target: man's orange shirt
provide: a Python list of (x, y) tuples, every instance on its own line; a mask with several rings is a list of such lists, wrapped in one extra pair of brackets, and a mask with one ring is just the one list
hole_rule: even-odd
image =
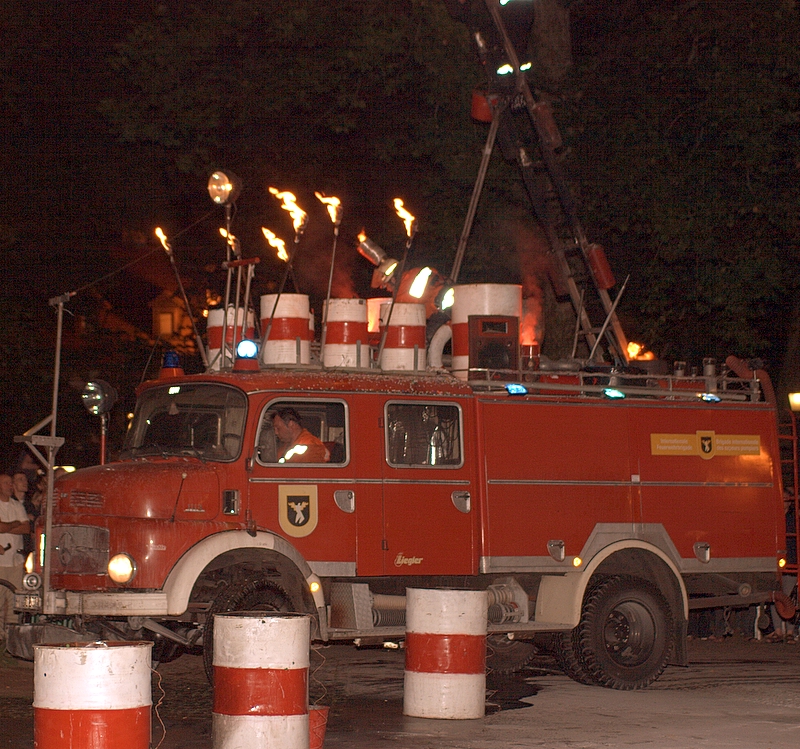
[(285, 451), (284, 455), (279, 462), (298, 462), (321, 463), (330, 461), (330, 453), (325, 444), (307, 430), (303, 428), (294, 443)]

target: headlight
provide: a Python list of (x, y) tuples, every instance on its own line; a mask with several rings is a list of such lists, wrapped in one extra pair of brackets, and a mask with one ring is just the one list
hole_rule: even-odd
[(118, 584), (122, 584), (130, 582), (133, 578), (136, 572), (136, 564), (128, 554), (120, 553), (111, 558), (108, 564), (108, 573), (111, 579)]
[(34, 573), (29, 573), (24, 576), (23, 581), (23, 588), (26, 590), (38, 590), (41, 586), (42, 583), (41, 578), (38, 574)]

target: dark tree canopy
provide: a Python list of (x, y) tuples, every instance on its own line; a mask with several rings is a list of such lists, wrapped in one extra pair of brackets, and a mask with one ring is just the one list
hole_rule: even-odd
[(575, 91), (566, 119), (574, 129), (575, 169), (590, 226), (609, 247), (615, 265), (633, 273), (624, 308), (637, 335), (665, 357), (698, 359), (704, 355), (766, 356), (777, 366), (797, 285), (800, 142), (800, 60), (797, 55), (800, 33), (796, 3), (765, 0), (728, 0), (724, 2), (631, 3), (627, 2), (591, 3), (584, 20), (594, 22), (592, 35), (582, 33), (577, 9)]

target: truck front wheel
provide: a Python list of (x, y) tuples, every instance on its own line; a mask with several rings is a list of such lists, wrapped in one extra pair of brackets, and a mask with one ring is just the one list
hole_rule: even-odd
[(586, 594), (581, 621), (572, 634), (572, 641), (579, 654), (583, 674), (600, 686), (623, 690), (632, 690), (646, 687), (658, 678), (667, 665), (673, 642), (673, 619), (668, 603), (656, 587), (644, 580), (626, 576), (603, 579)]
[(536, 654), (536, 647), (532, 642), (510, 639), (505, 635), (490, 635), (487, 639), (487, 654), (486, 663), (488, 672), (500, 675), (510, 674), (519, 671), (531, 661)]
[(249, 611), (262, 612), (289, 612), (293, 610), (289, 596), (280, 586), (269, 580), (257, 578), (234, 583), (218, 595), (209, 609), (203, 633), (203, 656), (205, 672), (209, 683), (213, 685), (213, 624), (214, 614)]

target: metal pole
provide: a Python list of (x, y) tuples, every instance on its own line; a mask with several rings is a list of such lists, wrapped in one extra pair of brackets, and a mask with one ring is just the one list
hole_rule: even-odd
[(406, 263), (409, 252), (417, 227), (416, 220), (412, 224), (410, 234), (406, 244), (404, 254), (396, 272), (397, 281), (394, 285), (393, 292), (389, 309), (386, 320), (384, 324), (377, 354), (376, 361), (379, 368), (381, 365), (381, 359), (388, 333), (390, 322)]
[(459, 274), (468, 239), (470, 235), (489, 164), (493, 150), (502, 112), (502, 106), (493, 107), (492, 120), (487, 138), (482, 154), (481, 163), (463, 228), (460, 236), (454, 261), (450, 276), (450, 280), (455, 284)]
[[(334, 223), (334, 236), (328, 284), (327, 289), (326, 300), (322, 324), (322, 329), (320, 341), (320, 357), (324, 356), (325, 345), (327, 334), (327, 322), (332, 289), (332, 281), (334, 270), (334, 265), (339, 233), (339, 223)], [(358, 352), (360, 356), (360, 346)]]
[(588, 361), (591, 361), (602, 338), (613, 316), (618, 303), (622, 296), (631, 275), (628, 274), (610, 309), (589, 356)]
[(51, 304), (57, 305), (57, 330), (55, 350), (54, 375), (50, 425), (50, 434), (51, 442), (47, 447), (47, 482), (48, 486), (46, 500), (43, 575), (43, 614), (55, 613), (55, 602), (49, 600), (52, 594), (50, 585), (51, 573), (51, 557), (50, 550), (52, 542), (54, 481), (54, 459), (60, 444), (56, 444), (58, 438), (56, 434), (59, 387), (63, 330), (64, 302), (70, 298), (71, 294), (66, 294), (50, 300)]

